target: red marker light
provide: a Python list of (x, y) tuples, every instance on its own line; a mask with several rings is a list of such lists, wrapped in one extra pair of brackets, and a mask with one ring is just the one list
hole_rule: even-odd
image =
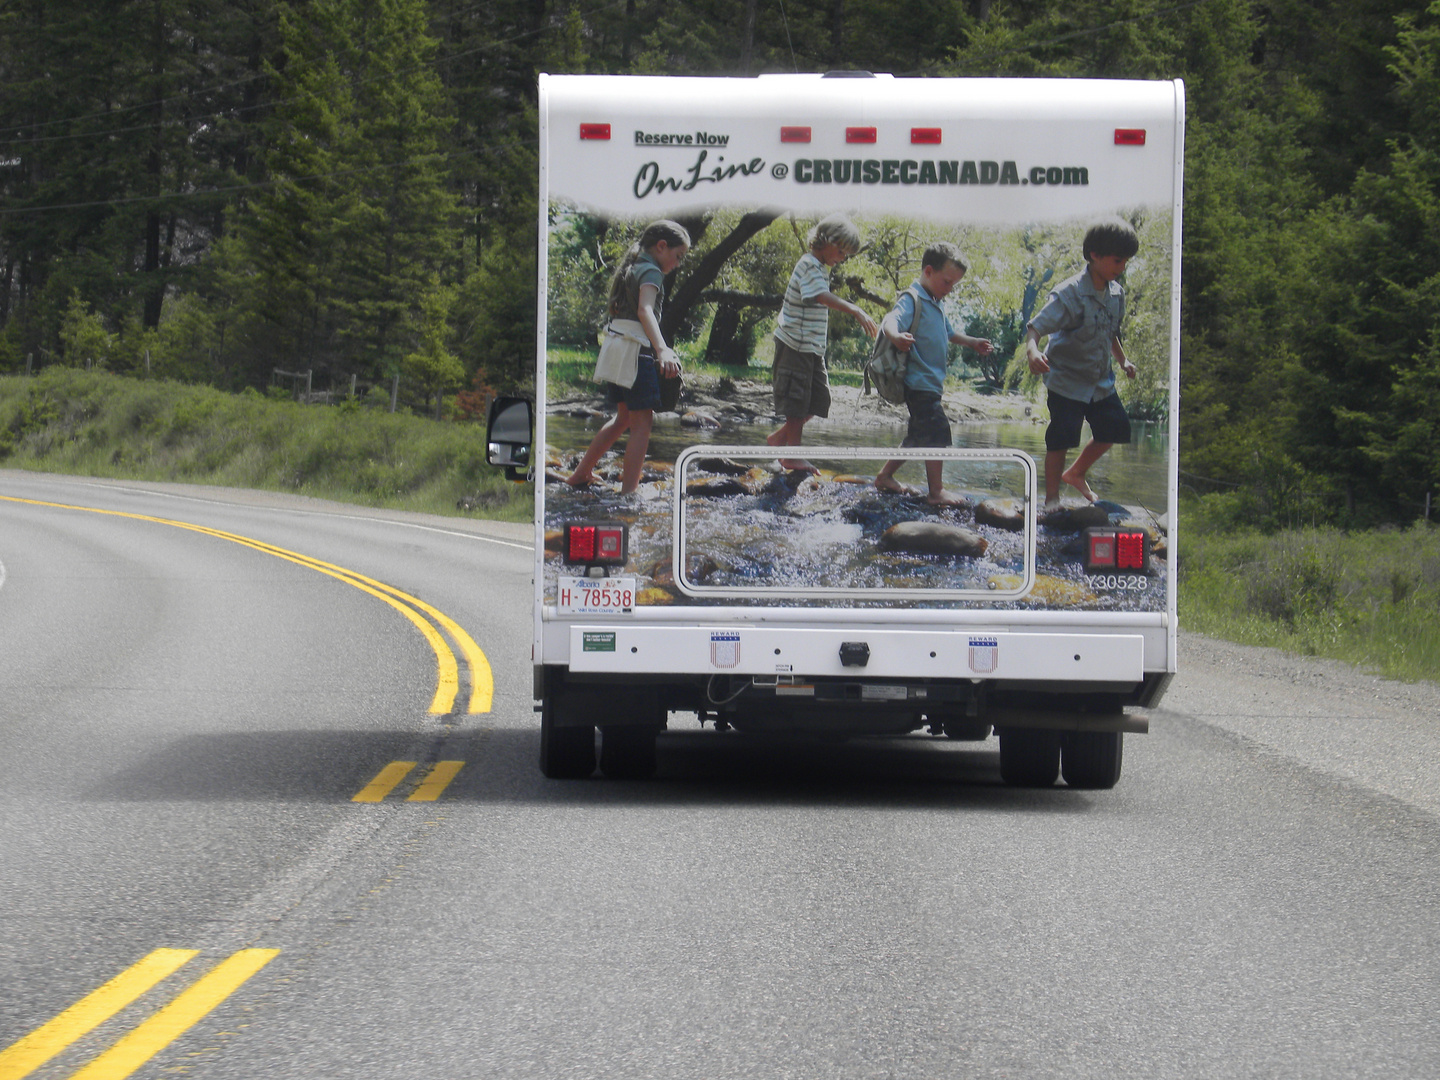
[(918, 144), (939, 145), (942, 140), (942, 132), (940, 128), (911, 128), (911, 144)]
[(1114, 145), (1141, 146), (1146, 145), (1146, 129), (1115, 129), (1114, 136)]
[(811, 142), (812, 129), (807, 126), (782, 126), (780, 130), (780, 139), (782, 143), (807, 143)]
[(598, 140), (603, 141), (611, 139), (611, 125), (607, 123), (581, 123), (580, 128), (580, 139), (585, 140)]
[(846, 143), (867, 143), (872, 144), (877, 141), (877, 129), (873, 127), (846, 127)]

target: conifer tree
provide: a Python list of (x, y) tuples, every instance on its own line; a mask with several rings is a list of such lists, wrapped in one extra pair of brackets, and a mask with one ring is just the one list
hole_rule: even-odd
[(412, 325), (431, 276), (454, 266), (457, 204), (446, 184), (444, 135), (452, 126), (431, 60), (435, 44), (425, 31), (426, 9), (421, 0), (312, 0), (280, 9), (281, 53), (272, 67), (278, 101), (263, 125), (263, 182), (235, 216), (234, 250), (229, 253), (226, 285), (239, 300), (243, 350), (253, 376), (271, 355), (294, 357), (321, 375), (337, 381), (354, 373), (377, 381), (393, 374), (410, 345)]

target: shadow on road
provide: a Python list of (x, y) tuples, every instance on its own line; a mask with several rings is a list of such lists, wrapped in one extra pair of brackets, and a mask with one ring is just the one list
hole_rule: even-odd
[(417, 761), (410, 779), (379, 805), (404, 805), (407, 794), (436, 760), (460, 760), (466, 763), (440, 797), (442, 803), (518, 803), (630, 807), (652, 805), (698, 806), (723, 804), (820, 805), (1058, 812), (1086, 812), (1097, 794), (1058, 787), (1042, 790), (1010, 789), (1000, 782), (997, 742), (959, 743), (923, 735), (887, 739), (857, 738), (841, 742), (750, 736), (732, 732), (670, 730), (659, 737), (657, 775), (649, 781), (614, 781), (597, 774), (586, 780), (556, 781), (544, 778), (538, 770), (538, 730), (480, 728), (449, 734), (408, 731), (281, 731), (191, 736), (170, 742), (136, 766), (117, 773), (81, 796), (89, 801), (291, 801), (301, 803), (347, 803), (391, 761)]

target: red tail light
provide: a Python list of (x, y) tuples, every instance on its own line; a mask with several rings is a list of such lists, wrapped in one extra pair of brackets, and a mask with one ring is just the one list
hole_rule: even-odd
[(1130, 571), (1145, 572), (1149, 556), (1149, 537), (1146, 532), (1138, 530), (1090, 529), (1084, 533), (1084, 565), (1087, 573), (1110, 571)]
[(1144, 569), (1145, 563), (1147, 534), (1140, 532), (1120, 532), (1116, 536), (1117, 559), (1117, 569)]
[(565, 561), (590, 565), (623, 565), (628, 558), (626, 525), (618, 523), (606, 523), (593, 525), (566, 525), (563, 548)]

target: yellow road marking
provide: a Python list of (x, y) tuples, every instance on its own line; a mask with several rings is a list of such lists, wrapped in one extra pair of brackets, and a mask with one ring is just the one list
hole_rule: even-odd
[(353, 797), (351, 802), (374, 803), (382, 801), (398, 784), (404, 780), (415, 766), (416, 762), (396, 761), (385, 766), (368, 785)]
[(69, 1080), (123, 1080), (217, 1007), (232, 993), (278, 955), (279, 949), (244, 949), (227, 958), (110, 1048), (73, 1075)]
[(436, 801), (464, 765), (465, 761), (447, 760), (438, 762), (430, 771), (425, 778), (410, 795), (407, 801), (425, 802)]
[[(280, 557), (299, 561), (323, 572), (334, 572), (358, 587), (372, 586), (402, 600), (429, 615), (447, 631), (459, 646), (470, 667), (472, 688), (468, 711), (473, 714), (489, 712), (493, 703), (493, 673), (483, 652), (469, 635), (449, 617), (427, 603), (376, 580), (338, 566), (267, 544), (230, 534), (207, 529), (201, 529), (223, 538), (245, 543)], [(450, 709), (432, 709), (431, 712), (446, 712)]]
[(230, 541), (321, 572), (353, 586), (391, 605), (417, 627), (435, 652), (437, 660), (437, 688), (429, 709), (432, 714), (444, 714), (453, 710), (459, 687), (458, 665), (454, 653), (441, 635), (420, 613), (430, 615), (458, 645), (470, 669), (471, 693), (467, 711), (472, 714), (489, 712), (493, 705), (493, 672), (482, 650), (458, 624), (432, 606), (393, 587), (345, 568), (244, 536), (176, 520), (145, 515), (0, 495), (0, 500), (39, 506), (82, 511), (168, 525)]
[(198, 950), (157, 949), (43, 1025), (0, 1052), (0, 1080), (20, 1080), (129, 1005), (198, 954)]

